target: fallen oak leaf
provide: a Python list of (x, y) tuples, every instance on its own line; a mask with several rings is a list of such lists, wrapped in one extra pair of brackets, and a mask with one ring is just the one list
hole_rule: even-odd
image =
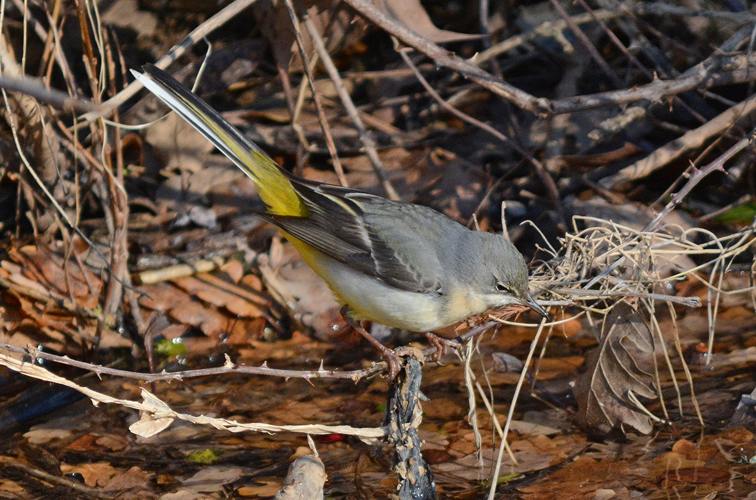
[(586, 357), (587, 370), (580, 378), (574, 388), (574, 392), (578, 405), (578, 420), (581, 425), (597, 428), (603, 432), (608, 432), (613, 428), (629, 425), (645, 435), (652, 431), (652, 421), (661, 421), (643, 406), (638, 397), (653, 399), (657, 397), (654, 376), (643, 369), (641, 365), (653, 360), (655, 349), (655, 339), (648, 325), (639, 311), (626, 303), (620, 303), (604, 321), (604, 335), (599, 340), (599, 347)]

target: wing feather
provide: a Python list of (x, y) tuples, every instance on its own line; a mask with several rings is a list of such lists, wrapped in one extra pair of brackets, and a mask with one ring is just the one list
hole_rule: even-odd
[(420, 293), (432, 293), (440, 291), (441, 283), (435, 276), (427, 276), (423, 280), (415, 268), (399, 255), (389, 242), (365, 223), (365, 214), (371, 203), (386, 203), (385, 199), (347, 188), (301, 181), (297, 178), (291, 182), (310, 212), (308, 217), (281, 216), (273, 214), (259, 214), (265, 219), (289, 234), (331, 257), (344, 263), (361, 272), (379, 279), (392, 286), (405, 290)]

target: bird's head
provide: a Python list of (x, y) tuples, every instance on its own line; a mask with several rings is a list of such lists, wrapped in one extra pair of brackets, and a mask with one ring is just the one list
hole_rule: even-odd
[(504, 237), (487, 233), (481, 233), (484, 237), (480, 256), (482, 266), (480, 267), (482, 275), (477, 277), (476, 288), (490, 309), (514, 305), (520, 305), (530, 308), (545, 317), (549, 317), (547, 313), (532, 297), (529, 292), (528, 281), (528, 270), (523, 257), (510, 241)]

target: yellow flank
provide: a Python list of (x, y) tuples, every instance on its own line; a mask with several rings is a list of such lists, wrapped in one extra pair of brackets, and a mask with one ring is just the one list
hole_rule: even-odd
[(320, 264), (320, 252), (301, 240), (287, 233), (279, 228), (281, 233), (296, 249), (306, 264), (317, 274), (324, 280), (334, 294), (339, 304), (344, 306), (347, 302), (333, 287), (323, 274), (324, 274), (324, 270)]

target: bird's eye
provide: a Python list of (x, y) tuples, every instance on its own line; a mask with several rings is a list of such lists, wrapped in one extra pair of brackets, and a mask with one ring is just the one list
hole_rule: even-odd
[(510, 288), (506, 285), (500, 282), (497, 282), (496, 285), (496, 290), (500, 292), (511, 292)]

